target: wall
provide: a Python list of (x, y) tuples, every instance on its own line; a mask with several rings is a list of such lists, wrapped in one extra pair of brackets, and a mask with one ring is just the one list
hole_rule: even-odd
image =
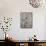
[[(9, 35), (11, 35), (15, 38), (14, 39), (16, 38), (18, 40), (26, 40), (30, 38), (28, 37), (32, 37), (35, 33), (37, 35), (37, 39), (42, 40), (46, 39), (45, 38), (45, 33), (46, 35), (45, 30), (46, 30), (45, 26), (46, 28), (45, 23), (46, 20), (45, 19), (46, 12), (45, 14), (46, 10), (46, 9), (44, 5), (42, 6), (44, 7), (36, 8), (31, 7), (28, 0), (0, 0), (0, 18), (4, 16), (9, 17), (13, 17), (13, 20), (12, 25), (10, 31), (7, 32), (11, 34)], [(33, 28), (29, 29), (21, 29), (20, 26), (20, 12), (33, 12)], [(0, 36), (0, 40), (1, 39), (4, 37)], [(3, 35), (1, 33), (3, 33), (2, 30), (1, 32), (0, 35)]]

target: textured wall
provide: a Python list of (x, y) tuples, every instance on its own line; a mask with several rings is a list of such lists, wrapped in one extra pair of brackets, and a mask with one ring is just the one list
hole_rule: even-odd
[[(44, 36), (45, 27), (44, 29), (45, 25), (45, 20), (46, 22), (45, 18), (46, 12), (45, 14), (46, 10), (45, 6), (43, 5), (45, 7), (36, 8), (31, 7), (28, 0), (0, 0), (0, 19), (3, 19), (1, 18), (5, 16), (8, 17), (13, 17), (13, 20), (12, 25), (10, 31), (7, 32), (10, 34), (15, 38), (21, 40), (26, 40), (30, 37), (31, 37), (35, 34), (36, 34), (38, 39), (43, 40), (41, 39), (46, 39), (44, 38), (45, 34)], [(20, 26), (20, 12), (33, 12), (33, 28), (31, 29), (21, 29)], [(3, 35), (1, 33), (3, 32), (1, 31), (0, 30), (0, 35)], [(0, 39), (2, 39), (2, 36), (0, 36)]]

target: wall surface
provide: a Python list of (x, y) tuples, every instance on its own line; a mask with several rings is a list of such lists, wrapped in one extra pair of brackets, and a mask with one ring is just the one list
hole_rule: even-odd
[[(46, 33), (45, 34), (46, 31), (46, 27), (45, 29), (46, 25), (46, 4), (45, 7), (43, 3), (43, 7), (35, 8), (34, 8), (29, 4), (29, 0), (0, 0), (0, 18), (1, 20), (4, 16), (8, 17), (12, 17), (13, 18), (12, 23), (12, 25), (10, 31), (7, 32), (14, 37), (14, 40), (16, 38), (18, 40), (28, 40), (30, 36), (31, 38), (35, 33), (37, 35), (37, 39), (41, 40), (45, 40), (44, 39), (46, 40)], [(32, 12), (33, 14), (33, 27), (29, 29), (24, 29), (20, 28), (20, 12)], [(5, 38), (1, 36), (4, 34), (2, 30), (0, 28), (0, 36), (1, 34), (0, 39), (4, 39)], [(2, 33), (3, 33), (3, 34), (2, 35)]]

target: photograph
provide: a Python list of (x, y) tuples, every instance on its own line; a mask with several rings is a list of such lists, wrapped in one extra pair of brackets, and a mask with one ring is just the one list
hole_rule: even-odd
[(33, 17), (32, 12), (21, 12), (20, 15), (20, 27), (23, 28), (32, 28), (32, 23), (33, 19), (32, 21)]

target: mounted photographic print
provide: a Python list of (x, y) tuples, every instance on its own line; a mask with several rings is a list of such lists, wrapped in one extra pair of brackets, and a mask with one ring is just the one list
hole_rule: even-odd
[(32, 12), (21, 12), (20, 15), (20, 27), (23, 28), (32, 28), (33, 17)]

